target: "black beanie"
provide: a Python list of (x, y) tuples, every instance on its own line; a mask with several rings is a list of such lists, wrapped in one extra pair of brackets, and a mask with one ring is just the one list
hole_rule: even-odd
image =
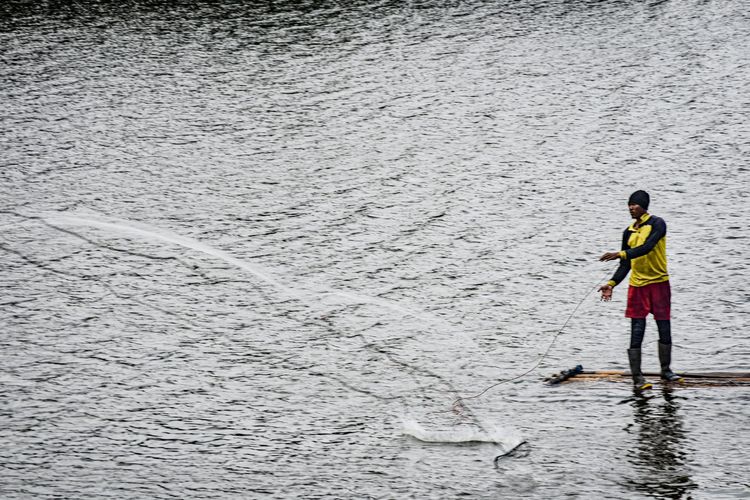
[(650, 198), (648, 193), (642, 190), (638, 190), (631, 194), (628, 200), (628, 205), (632, 204), (636, 204), (640, 206), (645, 210), (647, 210), (650, 202)]

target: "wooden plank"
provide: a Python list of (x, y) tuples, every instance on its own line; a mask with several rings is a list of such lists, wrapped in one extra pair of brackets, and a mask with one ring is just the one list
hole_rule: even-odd
[[(659, 372), (647, 372), (643, 375), (652, 381), (673, 385), (706, 386), (750, 386), (750, 372), (742, 372), (692, 372), (678, 373), (682, 379), (680, 382), (675, 382), (671, 383), (661, 380)], [(584, 371), (573, 376), (561, 382), (568, 383), (578, 381), (600, 381), (631, 382), (632, 380), (630, 372), (621, 370), (597, 370), (593, 371)]]
[[(683, 378), (699, 378), (722, 379), (750, 379), (750, 372), (675, 372)], [(575, 375), (576, 377), (589, 376), (600, 376), (604, 377), (609, 376), (625, 376), (630, 377), (630, 372), (621, 370), (603, 370), (587, 371), (585, 370), (579, 374)], [(660, 372), (644, 372), (644, 376), (649, 377), (660, 377)]]

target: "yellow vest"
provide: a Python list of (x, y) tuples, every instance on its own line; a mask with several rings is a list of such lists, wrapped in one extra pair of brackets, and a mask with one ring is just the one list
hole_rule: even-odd
[(660, 218), (646, 213), (639, 219), (640, 225), (637, 229), (635, 220), (624, 232), (622, 249), (620, 253), (621, 263), (609, 285), (615, 286), (625, 275), (629, 269), (631, 271), (629, 284), (638, 288), (646, 285), (668, 281), (669, 277), (667, 269), (666, 246), (666, 223)]

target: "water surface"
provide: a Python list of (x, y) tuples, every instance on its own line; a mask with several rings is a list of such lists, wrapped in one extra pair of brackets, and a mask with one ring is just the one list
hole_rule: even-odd
[[(595, 259), (616, 248), (629, 217), (624, 203), (635, 188), (652, 193), (651, 212), (667, 219), (676, 370), (748, 370), (748, 202), (750, 18), (742, 1), (649, 2), (277, 2), (256, 6), (179, 1), (174, 6), (11, 2), (0, 8), (1, 145), (0, 234), (0, 492), (4, 498), (352, 498), (560, 498), (747, 498), (748, 388), (660, 388), (636, 398), (627, 385), (605, 382), (546, 388), (541, 377), (579, 363), (590, 369), (625, 369), (628, 325), (624, 317), (624, 288), (606, 305), (591, 292), (614, 270)], [(657, 369), (655, 324), (648, 325), (645, 369)], [(528, 441), (510, 456), (492, 461), (522, 440)], [(463, 412), (454, 412), (456, 398), (465, 396)]]

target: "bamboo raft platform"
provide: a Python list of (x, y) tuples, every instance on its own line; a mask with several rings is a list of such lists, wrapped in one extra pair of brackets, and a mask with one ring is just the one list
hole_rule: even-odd
[[(728, 387), (745, 386), (750, 387), (750, 371), (736, 372), (678, 372), (677, 373), (682, 379), (676, 382), (667, 382), (662, 380), (659, 372), (643, 372), (644, 376), (648, 382), (672, 386), (724, 386)], [(548, 385), (564, 384), (578, 382), (595, 382), (600, 381), (633, 383), (630, 371), (614, 370), (585, 370), (579, 365), (574, 368), (560, 372), (545, 379)]]

